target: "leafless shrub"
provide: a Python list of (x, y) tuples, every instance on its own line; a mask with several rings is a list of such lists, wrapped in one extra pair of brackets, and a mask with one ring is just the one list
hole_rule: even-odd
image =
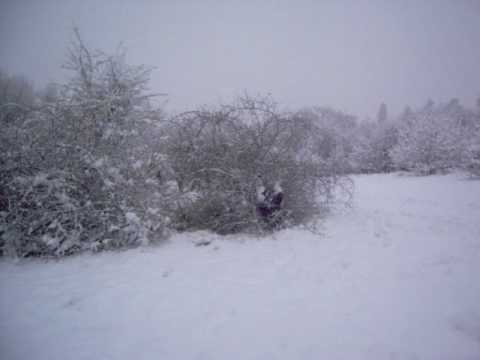
[(112, 56), (89, 50), (76, 30), (66, 65), (73, 75), (66, 84), (57, 86), (55, 91), (47, 91), (18, 116), (1, 117), (7, 129), (2, 134), (0, 166), (0, 247), (4, 253), (26, 256), (34, 255), (61, 256), (88, 249), (106, 249), (159, 240), (164, 232), (164, 215), (159, 209), (162, 202), (155, 176), (159, 153), (155, 150), (160, 131), (161, 114), (150, 102), (152, 95), (147, 90), (150, 68), (126, 65), (122, 51)]
[(295, 114), (281, 113), (271, 98), (253, 98), (246, 96), (238, 99), (235, 103), (212, 109), (205, 108), (182, 114), (171, 119), (167, 132), (165, 151), (169, 160), (169, 178), (177, 187), (179, 201), (175, 202), (173, 224), (180, 229), (209, 229), (221, 233), (258, 230), (261, 226), (256, 209), (258, 203), (257, 190), (260, 186), (272, 187), (277, 182), (283, 188), (284, 200), (282, 206), (282, 226), (301, 224), (325, 213), (332, 198), (340, 176), (335, 170), (335, 163), (324, 161), (315, 150), (315, 124), (308, 118)]

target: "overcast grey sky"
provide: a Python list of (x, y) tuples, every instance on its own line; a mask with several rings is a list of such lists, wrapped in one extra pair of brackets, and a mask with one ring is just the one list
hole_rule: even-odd
[(152, 78), (152, 89), (169, 93), (168, 109), (179, 110), (200, 104), (225, 101), (245, 90), (252, 94), (269, 93), (279, 102), (291, 108), (306, 105), (328, 105), (360, 116), (375, 115), (381, 101), (386, 102), (390, 112), (398, 113), (407, 104), (420, 107), (429, 97), (436, 101), (444, 101), (454, 97), (471, 106), (480, 93), (480, 0), (350, 1), (252, 1), (244, 0), (230, 1), (50, 0), (0, 0), (0, 67), (9, 72), (25, 74), (39, 87), (49, 81), (62, 81), (62, 73), (60, 69), (74, 24), (79, 27), (85, 40), (91, 47), (112, 52), (121, 41), (128, 48), (128, 62), (157, 66)]

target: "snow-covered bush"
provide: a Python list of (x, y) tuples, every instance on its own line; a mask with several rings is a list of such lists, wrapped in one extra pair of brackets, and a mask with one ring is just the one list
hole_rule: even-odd
[(125, 243), (133, 243), (135, 239), (123, 230), (125, 223), (122, 210), (114, 206), (115, 202), (110, 199), (101, 198), (95, 189), (96, 173), (92, 171), (90, 183), (78, 178), (73, 172), (55, 171), (47, 173), (40, 172), (33, 176), (19, 176), (12, 179), (4, 190), (8, 198), (8, 204), (0, 214), (0, 244), (4, 255), (23, 257), (28, 256), (59, 256), (71, 254), (86, 249), (97, 250), (107, 247), (113, 247)]
[(477, 135), (477, 138), (473, 141), (469, 143), (466, 149), (466, 152), (464, 160), (464, 169), (474, 177), (480, 177), (480, 141), (478, 141), (480, 135)]
[(480, 177), (480, 111), (475, 118), (473, 116), (473, 120), (468, 128), (468, 133), (464, 140), (465, 145), (463, 154), (462, 163), (462, 168), (472, 175), (476, 177)]
[(477, 108), (473, 110), (462, 108), (458, 101), (451, 101), (449, 105), (450, 112), (457, 118), (462, 130), (462, 138), (459, 144), (462, 148), (461, 161), (457, 166), (474, 177), (480, 177), (480, 97), (477, 101)]
[(73, 76), (61, 90), (61, 96), (52, 108), (60, 122), (64, 133), (63, 140), (70, 144), (74, 144), (88, 152), (95, 166), (102, 174), (109, 192), (120, 194), (124, 211), (133, 215), (129, 218), (138, 218), (137, 227), (141, 224), (146, 228), (139, 232), (143, 234), (143, 242), (159, 239), (163, 232), (163, 219), (161, 194), (157, 191), (158, 183), (156, 177), (160, 155), (157, 144), (161, 139), (161, 127), (162, 113), (152, 105), (151, 99), (156, 95), (148, 92), (148, 85), (151, 69), (143, 66), (133, 66), (126, 64), (124, 51), (111, 55), (88, 50), (77, 33), (69, 54), (66, 68), (72, 71)]
[[(126, 192), (118, 185), (114, 185), (119, 172), (112, 168), (110, 172), (106, 171), (101, 162), (93, 160), (90, 154), (81, 149), (58, 145), (47, 152), (45, 148), (39, 149), (39, 159), (35, 167), (11, 168), (2, 168), (0, 214), (0, 248), (3, 255), (16, 256), (63, 256), (86, 250), (96, 251), (131, 246), (147, 242), (153, 233), (161, 234), (163, 230), (163, 220), (152, 224), (150, 212), (134, 206), (139, 199), (130, 199), (135, 194)], [(150, 198), (155, 199), (153, 192)], [(29, 158), (35, 159), (30, 153)], [(150, 202), (144, 202), (146, 207)]]
[(14, 125), (23, 122), (26, 116), (29, 112), (35, 101), (33, 85), (24, 78), (20, 76), (10, 76), (0, 70), (0, 123), (2, 127)]
[(231, 105), (221, 106), (215, 109), (203, 109), (182, 114), (172, 119), (169, 126), (166, 150), (170, 164), (170, 177), (177, 185), (179, 196), (184, 201), (177, 201), (172, 222), (178, 229), (209, 229), (221, 233), (226, 233), (258, 229), (260, 225), (256, 211), (258, 186), (271, 186), (278, 182), (283, 189), (284, 195), (283, 208), (283, 225), (304, 223), (326, 210), (339, 176), (332, 161), (327, 163), (315, 152), (314, 123), (310, 118), (294, 114), (281, 114), (272, 99), (243, 97)]
[(394, 124), (387, 122), (374, 123), (370, 122), (364, 122), (357, 127), (356, 131), (356, 135), (353, 141), (354, 149), (352, 156), (353, 170), (358, 173), (373, 173), (388, 172), (394, 170), (394, 165), (390, 153), (391, 149), (396, 145), (397, 139), (397, 130)]
[(398, 144), (392, 149), (390, 153), (395, 164), (398, 169), (416, 172), (419, 174), (432, 174), (438, 172), (443, 172), (461, 165), (464, 149), (465, 129), (462, 125), (461, 118), (456, 114), (451, 111), (446, 111), (452, 108), (450, 107), (440, 106), (436, 108), (430, 104), (427, 107), (413, 114), (403, 121), (398, 126)]
[(123, 53), (110, 56), (103, 53), (89, 51), (76, 31), (66, 66), (73, 75), (66, 84), (56, 86), (55, 93), (46, 91), (23, 116), (4, 122), (8, 125), (2, 135), (0, 163), (0, 209), (1, 215), (0, 246), (5, 254), (15, 254), (19, 256), (49, 255), (60, 256), (88, 249), (107, 249), (159, 240), (164, 234), (165, 226), (162, 205), (162, 195), (158, 190), (157, 174), (159, 161), (158, 143), (161, 139), (160, 123), (163, 116), (151, 103), (147, 87), (150, 70), (142, 66), (130, 66), (125, 63)]
[(352, 170), (352, 158), (355, 133), (357, 125), (355, 117), (327, 107), (313, 107), (301, 111), (296, 114), (297, 117), (308, 120), (311, 124), (311, 130), (312, 151), (321, 159), (325, 166), (335, 166), (334, 173), (350, 173)]

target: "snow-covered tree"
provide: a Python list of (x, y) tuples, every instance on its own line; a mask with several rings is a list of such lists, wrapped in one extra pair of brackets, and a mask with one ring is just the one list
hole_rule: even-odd
[(298, 117), (309, 121), (312, 125), (312, 134), (311, 139), (314, 153), (323, 161), (323, 167), (328, 167), (335, 166), (336, 168), (331, 170), (337, 173), (349, 173), (352, 169), (352, 157), (354, 140), (357, 123), (354, 116), (326, 107), (311, 107), (303, 110), (297, 113)]
[(465, 147), (463, 154), (462, 163), (462, 168), (468, 172), (473, 176), (480, 177), (480, 100), (479, 98), (477, 109), (469, 114), (471, 115), (466, 122), (466, 128), (464, 141)]
[(221, 233), (255, 230), (262, 226), (256, 213), (258, 187), (273, 188), (276, 182), (283, 190), (284, 197), (282, 208), (278, 213), (282, 218), (283, 225), (305, 223), (326, 210), (340, 177), (334, 170), (333, 159), (328, 168), (315, 150), (317, 144), (315, 124), (311, 119), (297, 114), (280, 113), (271, 98), (259, 98), (241, 97), (232, 104), (211, 109), (205, 108), (183, 114), (172, 119), (168, 132), (167, 152), (170, 165), (168, 182), (173, 182), (178, 193), (173, 221), (177, 229), (208, 229)]
[(396, 166), (400, 169), (412, 171), (422, 174), (432, 174), (436, 172), (447, 170), (460, 165), (463, 151), (464, 139), (465, 132), (462, 122), (463, 111), (456, 102), (452, 102), (446, 105), (440, 105), (436, 106), (430, 101), (425, 107), (411, 116), (405, 121), (400, 122), (398, 129), (398, 144), (392, 149), (391, 154)]
[(381, 124), (385, 123), (388, 119), (387, 107), (385, 103), (382, 102), (379, 109), (377, 116), (377, 121), (380, 125)]
[(17, 140), (19, 147), (9, 146), (10, 158), (18, 161), (2, 161), (2, 207), (0, 211), (0, 247), (3, 253), (24, 256), (46, 255), (59, 256), (89, 249), (94, 250), (133, 245), (159, 239), (164, 228), (160, 193), (156, 191), (158, 183), (155, 177), (158, 170), (158, 142), (161, 136), (160, 124), (161, 114), (151, 103), (152, 94), (148, 93), (149, 68), (128, 65), (122, 52), (112, 55), (89, 50), (76, 30), (65, 67), (73, 74), (67, 83), (57, 86), (57, 91), (41, 96), (28, 116)]
[(354, 171), (361, 173), (371, 173), (388, 172), (394, 170), (393, 160), (390, 155), (390, 150), (397, 144), (397, 131), (396, 124), (391, 122), (381, 122), (363, 121), (357, 127), (354, 139), (354, 150), (352, 156), (352, 160)]

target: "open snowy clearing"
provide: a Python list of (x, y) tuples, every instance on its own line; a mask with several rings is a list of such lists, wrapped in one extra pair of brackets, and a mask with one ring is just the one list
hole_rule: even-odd
[[(0, 266), (0, 359), (9, 359), (352, 359), (480, 359), (480, 181), (467, 180), (463, 175), (416, 177), (394, 175), (357, 175), (354, 208), (340, 210), (328, 218), (320, 236), (301, 230), (285, 230), (269, 238), (221, 237), (205, 233), (177, 235), (163, 245), (120, 252), (78, 256), (57, 261), (1, 261)], [(197, 244), (212, 241), (206, 247)]]

